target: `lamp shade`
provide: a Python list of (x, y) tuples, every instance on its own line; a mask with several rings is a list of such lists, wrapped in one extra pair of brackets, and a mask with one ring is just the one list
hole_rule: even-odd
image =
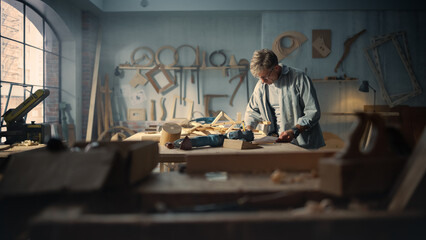
[(362, 83), (359, 88), (359, 91), (364, 92), (369, 92), (369, 82), (367, 81), (362, 81)]

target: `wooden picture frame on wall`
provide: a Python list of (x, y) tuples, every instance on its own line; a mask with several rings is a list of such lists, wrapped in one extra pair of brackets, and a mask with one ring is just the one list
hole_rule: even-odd
[(146, 121), (146, 109), (144, 108), (132, 108), (127, 110), (127, 120), (130, 121)]
[[(422, 93), (421, 87), (417, 81), (413, 70), (407, 42), (406, 37), (406, 31), (398, 31), (400, 32), (391, 33), (379, 36), (372, 39), (372, 45), (364, 49), (364, 53), (368, 63), (380, 86), (383, 97), (387, 104), (391, 107), (401, 104), (409, 99)], [(378, 48), (388, 42), (392, 43), (396, 50), (404, 67), (408, 74), (409, 82), (407, 82), (411, 87), (411, 91), (406, 92), (395, 95), (391, 95), (386, 85), (385, 76), (384, 71), (381, 64), (380, 59)]]
[[(165, 91), (169, 88), (175, 84), (171, 77), (166, 70), (162, 64), (158, 65), (157, 65), (152, 69), (145, 74), (147, 76), (148, 80), (154, 88), (156, 92), (160, 94), (161, 93)], [(159, 71), (164, 75), (168, 82), (168, 84), (162, 87), (160, 87), (158, 83), (155, 79), (154, 77), (157, 73)]]

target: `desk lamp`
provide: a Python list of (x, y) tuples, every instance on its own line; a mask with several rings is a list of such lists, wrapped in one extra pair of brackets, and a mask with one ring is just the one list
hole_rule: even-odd
[(364, 92), (369, 92), (369, 88), (371, 88), (374, 92), (374, 97), (373, 108), (373, 112), (375, 112), (375, 108), (376, 96), (376, 90), (372, 87), (371, 86), (368, 81), (362, 81), (362, 83), (359, 88), (359, 91)]

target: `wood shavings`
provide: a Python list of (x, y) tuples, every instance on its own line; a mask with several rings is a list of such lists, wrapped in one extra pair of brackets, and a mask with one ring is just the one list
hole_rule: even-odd
[(291, 176), (285, 172), (278, 169), (277, 168), (270, 176), (271, 181), (278, 184), (285, 183), (302, 183), (308, 180), (318, 177), (317, 172), (314, 168), (311, 172), (307, 172), (299, 173), (293, 176)]
[(291, 214), (296, 216), (309, 215), (322, 213), (329, 212), (334, 210), (333, 202), (329, 199), (324, 199), (319, 202), (310, 200), (306, 202), (305, 206), (304, 207), (295, 209), (291, 211)]
[(277, 183), (281, 183), (284, 179), (286, 177), (286, 173), (281, 171), (278, 169), (277, 169), (271, 174), (270, 179), (273, 181), (271, 182)]
[(13, 146), (33, 146), (38, 145), (40, 144), (36, 141), (28, 140), (24, 140), (26, 141), (21, 141), (23, 142), (13, 144)]

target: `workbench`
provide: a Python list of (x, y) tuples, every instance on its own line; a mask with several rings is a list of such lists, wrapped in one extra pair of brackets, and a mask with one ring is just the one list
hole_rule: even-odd
[(204, 147), (194, 148), (191, 150), (169, 149), (164, 146), (159, 145), (159, 153), (160, 155), (159, 162), (186, 162), (186, 156), (204, 155), (208, 156), (224, 154), (265, 154), (274, 153), (299, 152), (304, 152), (309, 151), (303, 148), (293, 144), (289, 143), (277, 143), (275, 144), (265, 144), (259, 145), (259, 148), (251, 149), (246, 149), (240, 150), (221, 147), (214, 147), (216, 148), (208, 147)]
[[(175, 172), (153, 174), (144, 182), (134, 188), (131, 194), (103, 194), (97, 197), (79, 197), (79, 201), (71, 201), (48, 205), (32, 220), (31, 239), (59, 239), (63, 240), (74, 239), (172, 239), (270, 239), (285, 237), (295, 239), (420, 239), (425, 236), (424, 227), (426, 223), (426, 217), (418, 212), (388, 212), (380, 210), (368, 210), (336, 209), (320, 213), (303, 214), (303, 204), (309, 200), (318, 201), (329, 196), (317, 191), (318, 179), (312, 179), (306, 182), (289, 184), (273, 184), (267, 175), (231, 175), (226, 182), (209, 182), (202, 175), (192, 176)], [(248, 208), (238, 208), (236, 203), (242, 199), (254, 200)], [(341, 200), (332, 198), (337, 206)]]
[[(349, 208), (352, 199), (336, 197), (319, 191), (319, 177), (303, 178), (299, 181), (284, 181), (278, 184), (270, 180), (270, 172), (246, 173), (228, 172), (225, 181), (212, 181), (203, 173), (192, 174), (176, 172), (152, 173), (144, 180), (124, 188), (109, 189), (93, 192), (60, 192), (22, 197), (0, 198), (0, 235), (5, 229), (18, 232), (25, 228), (23, 237), (46, 240), (53, 239), (101, 239), (105, 240), (116, 239), (261, 239), (287, 238), (310, 239), (425, 239), (426, 214), (418, 211), (390, 212), (378, 207), (386, 195), (376, 196), (360, 200), (365, 208)], [(309, 151), (288, 143), (262, 145), (260, 149), (239, 150), (216, 148), (198, 148), (188, 151), (160, 148), (160, 162), (187, 162), (192, 159), (213, 161), (219, 165), (222, 156), (228, 162), (235, 158), (251, 156), (263, 165), (278, 156), (282, 162), (305, 162), (301, 165), (287, 165), (291, 167), (304, 166), (306, 170), (286, 171), (286, 179), (294, 179), (302, 174), (310, 173), (309, 169), (318, 162), (303, 158), (298, 159), (296, 153), (306, 156), (321, 156), (329, 153), (322, 151)], [(322, 212), (307, 211), (305, 204), (310, 201), (318, 202), (329, 198), (334, 204)], [(258, 154), (265, 157), (259, 159)]]
[(162, 171), (162, 164), (167, 163), (181, 163), (185, 162), (187, 164), (186, 171), (191, 174), (196, 173), (202, 173), (211, 171), (244, 172), (248, 173), (259, 172), (271, 172), (277, 169), (296, 171), (304, 171), (317, 170), (318, 162), (320, 158), (329, 157), (333, 156), (337, 152), (333, 150), (321, 151), (316, 151), (308, 150), (290, 143), (274, 143), (272, 144), (260, 144), (259, 148), (238, 150), (221, 147), (214, 148), (210, 147), (193, 148), (192, 150), (168, 149), (163, 146), (159, 146), (159, 153), (160, 171)]
[(34, 150), (46, 147), (46, 145), (44, 144), (36, 144), (38, 145), (26, 146), (16, 146), (4, 145), (0, 145), (0, 160), (6, 159), (9, 155), (16, 153)]

